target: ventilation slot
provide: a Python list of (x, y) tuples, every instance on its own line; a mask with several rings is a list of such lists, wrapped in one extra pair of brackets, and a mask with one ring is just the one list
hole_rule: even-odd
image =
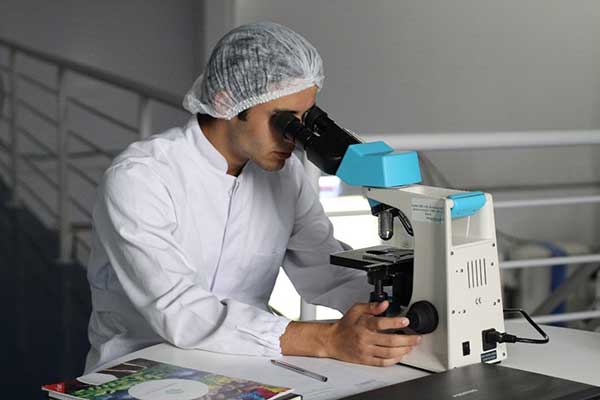
[(472, 260), (467, 262), (467, 273), (468, 287), (471, 288), (481, 287), (487, 285), (487, 268), (486, 261), (484, 258)]

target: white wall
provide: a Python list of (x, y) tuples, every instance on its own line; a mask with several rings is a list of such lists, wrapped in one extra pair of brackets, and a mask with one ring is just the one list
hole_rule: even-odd
[[(600, 3), (594, 0), (563, 1), (559, 0), (458, 0), (454, 1), (434, 0), (405, 1), (389, 0), (362, 1), (358, 0), (303, 1), (279, 0), (232, 0), (235, 6), (235, 25), (267, 19), (281, 23), (301, 33), (318, 48), (324, 60), (326, 73), (325, 86), (318, 101), (338, 123), (359, 133), (502, 131), (581, 129), (600, 129)], [(598, 146), (571, 148), (433, 152), (427, 154), (456, 187), (530, 186), (598, 182), (599, 178)], [(498, 212), (498, 225), (503, 229), (529, 237), (571, 239), (592, 242), (596, 240), (597, 206), (584, 206), (574, 209), (565, 207)], [(546, 196), (548, 191), (527, 192), (525, 196)], [(568, 193), (568, 189), (552, 192), (559, 195)]]

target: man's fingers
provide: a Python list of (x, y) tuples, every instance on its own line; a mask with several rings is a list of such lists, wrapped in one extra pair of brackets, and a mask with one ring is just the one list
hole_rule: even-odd
[(372, 317), (367, 322), (367, 328), (374, 331), (381, 331), (391, 329), (400, 329), (405, 327), (409, 325), (409, 320), (404, 317)]
[(386, 310), (389, 305), (388, 301), (381, 302), (359, 303), (354, 304), (348, 312), (351, 313), (378, 315), (382, 313)]
[(378, 315), (382, 313), (388, 308), (389, 304), (390, 303), (386, 300), (385, 300), (381, 302), (373, 302), (369, 303), (369, 308), (366, 312), (373, 315)]
[(373, 366), (382, 367), (386, 367), (391, 366), (397, 364), (401, 362), (405, 356), (404, 354), (403, 356), (391, 358), (387, 358), (371, 357), (367, 359), (363, 362), (364, 364)]
[(420, 343), (422, 339), (421, 336), (416, 335), (390, 334), (378, 333), (371, 336), (371, 344), (379, 346), (390, 347), (403, 347), (408, 346), (410, 347), (415, 346)]
[(412, 346), (394, 347), (372, 346), (372, 355), (378, 358), (387, 359), (399, 359), (403, 357), (412, 350)]

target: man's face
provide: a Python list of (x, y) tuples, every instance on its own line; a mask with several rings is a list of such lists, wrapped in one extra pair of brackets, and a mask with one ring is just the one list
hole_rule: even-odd
[(283, 111), (293, 112), (299, 119), (311, 107), (315, 104), (317, 91), (315, 86), (302, 91), (273, 100), (253, 107), (247, 112), (245, 122), (237, 117), (234, 118), (233, 137), (234, 142), (232, 146), (237, 156), (241, 159), (249, 159), (253, 161), (263, 169), (269, 171), (276, 171), (282, 168), (294, 149), (294, 144), (276, 131), (271, 122), (273, 116), (277, 113)]

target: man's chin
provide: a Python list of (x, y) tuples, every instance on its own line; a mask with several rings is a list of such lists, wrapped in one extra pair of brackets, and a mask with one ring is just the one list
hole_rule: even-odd
[(274, 172), (281, 170), (285, 165), (286, 160), (281, 160), (277, 159), (279, 160), (269, 160), (266, 162), (262, 161), (257, 163), (258, 166), (265, 171)]

